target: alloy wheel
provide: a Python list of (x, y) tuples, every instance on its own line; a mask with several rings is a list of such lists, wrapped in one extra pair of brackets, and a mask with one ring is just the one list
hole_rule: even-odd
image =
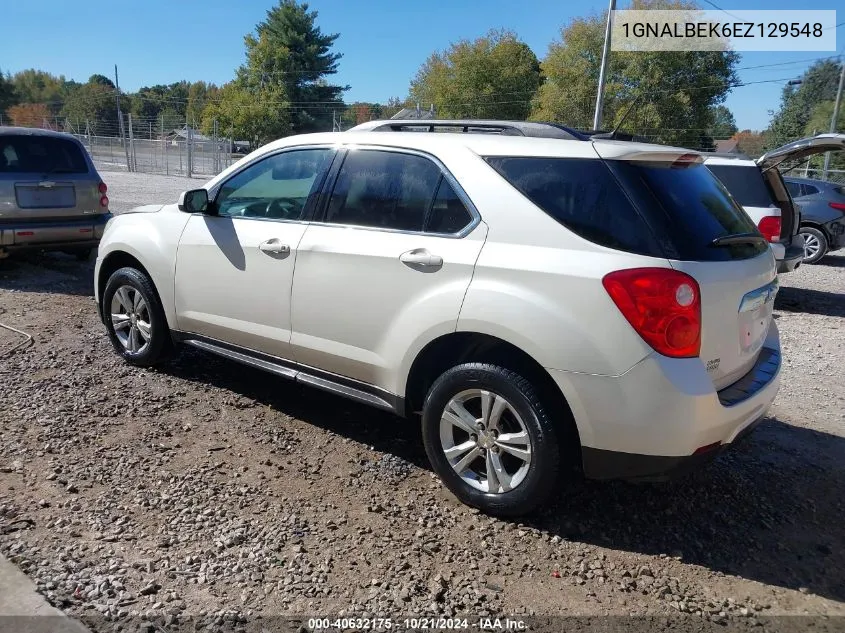
[(442, 449), (450, 465), (465, 483), (485, 493), (501, 494), (517, 488), (526, 477), (532, 460), (531, 440), (525, 424), (515, 409), (504, 397), (488, 390), (470, 389), (458, 393), (447, 404), (442, 414), (440, 424), (440, 439)]
[(151, 334), (151, 319), (148, 305), (140, 291), (132, 286), (124, 285), (117, 289), (112, 298), (110, 313), (111, 321), (116, 337), (125, 350), (133, 354), (143, 353), (150, 344)]

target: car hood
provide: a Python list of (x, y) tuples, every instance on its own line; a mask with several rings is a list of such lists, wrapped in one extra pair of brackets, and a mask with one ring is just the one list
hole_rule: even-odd
[(166, 205), (160, 204), (149, 204), (136, 207), (124, 212), (120, 213), (120, 215), (131, 213), (154, 213), (159, 211)]
[(769, 169), (778, 165), (785, 161), (800, 160), (809, 156), (830, 151), (845, 151), (845, 134), (837, 133), (827, 133), (798, 140), (767, 152), (756, 160), (757, 164), (765, 169)]

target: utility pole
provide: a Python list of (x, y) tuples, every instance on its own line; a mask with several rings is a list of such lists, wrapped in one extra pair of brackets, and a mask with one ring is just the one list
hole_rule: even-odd
[[(845, 56), (840, 58), (841, 68), (840, 76), (838, 86), (836, 99), (834, 103), (834, 108), (831, 121), (830, 132), (834, 133), (836, 130), (837, 121), (841, 104), (843, 89), (843, 83), (845, 83)], [(823, 171), (823, 179), (827, 182), (830, 162), (830, 152), (826, 152), (825, 155)]]
[(603, 93), (606, 77), (607, 67), (609, 62), (613, 15), (616, 4), (615, 0), (610, 0), (607, 19), (604, 45), (598, 83), (598, 90), (593, 125), (593, 130), (599, 130), (601, 124), (603, 104)]
[(119, 127), (119, 131), (121, 139), (121, 143), (124, 146), (127, 164), (127, 169), (131, 171), (129, 152), (128, 146), (126, 143), (123, 119), (120, 107), (120, 100), (119, 98), (120, 94), (117, 65), (115, 63), (115, 89), (117, 112)]

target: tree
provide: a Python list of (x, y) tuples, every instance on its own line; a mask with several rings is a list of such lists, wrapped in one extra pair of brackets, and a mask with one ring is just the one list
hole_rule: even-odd
[(454, 44), (446, 51), (433, 53), (422, 66), (411, 83), (410, 98), (426, 108), (432, 103), (441, 118), (487, 118), (524, 120), (529, 114), (531, 100), (540, 84), (540, 64), (532, 50), (511, 31), (492, 31), (473, 41), (462, 40)]
[(800, 138), (806, 134), (811, 120), (821, 125), (817, 132), (829, 131), (832, 107), (826, 123), (813, 117), (821, 117), (816, 108), (826, 101), (833, 101), (836, 94), (841, 65), (829, 59), (814, 64), (803, 74), (799, 87), (788, 85), (784, 87), (779, 110), (775, 112), (770, 126), (769, 142), (771, 147), (776, 147)]
[(283, 64), (277, 64), (263, 76), (263, 86), (272, 83), (281, 86), (291, 104), (290, 119), (292, 131), (296, 133), (330, 130), (333, 110), (343, 108), (342, 93), (349, 87), (329, 84), (326, 78), (337, 72), (337, 64), (342, 54), (330, 52), (339, 34), (324, 34), (316, 25), (317, 11), (310, 11), (307, 3), (299, 3), (294, 0), (280, 0), (279, 5), (267, 11), (267, 18), (256, 26), (256, 34), (247, 36), (247, 47), (255, 46), (263, 37), (269, 47), (287, 53)]
[(756, 132), (746, 129), (733, 135), (731, 138), (737, 141), (737, 149), (742, 153), (752, 158), (756, 158), (760, 156), (764, 153), (768, 141), (765, 133)]
[(12, 125), (26, 127), (50, 127), (51, 113), (45, 104), (37, 103), (23, 103), (9, 107), (7, 113)]
[[(707, 133), (712, 123), (711, 108), (722, 103), (737, 79), (735, 69), (739, 56), (732, 52), (710, 51), (676, 52), (633, 52), (611, 51), (607, 76), (602, 128), (612, 129), (630, 109), (622, 128), (657, 141), (684, 146), (707, 148), (712, 146), (712, 139)], [(561, 30), (561, 40), (550, 45), (548, 53), (541, 66), (545, 81), (538, 91), (531, 119), (556, 121), (581, 129), (592, 127), (607, 13), (573, 20)], [(684, 0), (634, 0), (631, 9), (688, 9), (693, 7)]]
[(719, 105), (711, 108), (710, 111), (712, 121), (709, 131), (709, 135), (715, 139), (728, 139), (738, 132), (738, 129), (733, 114), (726, 106)]
[(189, 121), (199, 123), (202, 118), (202, 113), (207, 104), (211, 101), (216, 100), (219, 96), (219, 89), (216, 85), (202, 81), (198, 81), (190, 84), (188, 90), (186, 113)]
[(0, 117), (2, 117), (8, 108), (14, 105), (18, 102), (18, 97), (10, 75), (4, 75), (0, 69)]
[(289, 112), (284, 106), (284, 92), (280, 86), (267, 86), (253, 90), (235, 80), (223, 86), (218, 101), (211, 103), (205, 108), (202, 118), (202, 129), (205, 134), (212, 134), (215, 120), (220, 137), (232, 137), (232, 140), (248, 140), (252, 147), (257, 147), (282, 136), (289, 130)]
[[(74, 128), (84, 129), (87, 123), (90, 133), (102, 135), (117, 135), (118, 125), (115, 100), (115, 87), (109, 80), (101, 75), (93, 75), (86, 84), (81, 85), (68, 95), (60, 112), (60, 116), (68, 119)], [(130, 110), (131, 104), (121, 104), (123, 111)]]
[(290, 133), (292, 115), (284, 82), (272, 80), (278, 75), (280, 69), (287, 66), (289, 59), (288, 49), (276, 47), (267, 34), (260, 34), (257, 38), (251, 35), (245, 37), (247, 61), (238, 69), (236, 79), (223, 87), (215, 100), (208, 103), (202, 113), (202, 128), (205, 133), (212, 133), (216, 119), (220, 136), (234, 135), (234, 140), (248, 140), (255, 147)]

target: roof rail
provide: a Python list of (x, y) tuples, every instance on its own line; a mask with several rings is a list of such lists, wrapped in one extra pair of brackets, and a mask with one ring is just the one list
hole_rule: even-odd
[(465, 133), (495, 134), (518, 136), (579, 140), (589, 140), (588, 136), (573, 129), (554, 123), (493, 120), (462, 120), (409, 119), (405, 120), (387, 120), (369, 121), (351, 128), (347, 131), (410, 132), (433, 132), (443, 130)]

